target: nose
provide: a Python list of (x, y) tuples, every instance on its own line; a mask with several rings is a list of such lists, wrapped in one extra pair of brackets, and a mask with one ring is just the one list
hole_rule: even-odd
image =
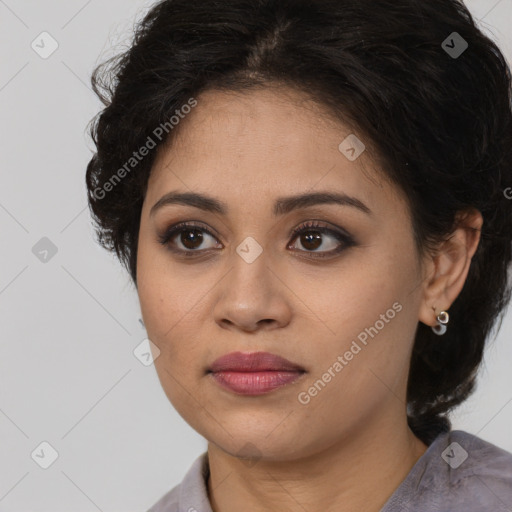
[(213, 311), (216, 323), (222, 328), (249, 332), (253, 332), (261, 329), (270, 330), (285, 326), (290, 322), (292, 311), (290, 300), (293, 295), (290, 289), (285, 283), (286, 278), (273, 268), (264, 251), (255, 261), (249, 263), (236, 253), (233, 256), (233, 263), (232, 268), (219, 285)]

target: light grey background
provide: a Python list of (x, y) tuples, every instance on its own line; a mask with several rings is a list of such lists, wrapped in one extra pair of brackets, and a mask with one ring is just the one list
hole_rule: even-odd
[[(84, 128), (101, 107), (88, 85), (93, 66), (129, 44), (133, 24), (153, 2), (134, 0), (46, 0), (0, 0), (0, 138), (1, 144), (0, 231), (2, 239), (0, 255), (0, 312), (1, 318), (0, 397), (0, 511), (144, 511), (179, 481), (195, 458), (206, 449), (206, 441), (186, 424), (171, 406), (161, 388), (153, 366), (144, 366), (132, 352), (145, 338), (137, 297), (128, 277), (114, 257), (95, 244), (86, 201), (84, 174), (93, 146)], [(512, 379), (510, 374), (512, 317), (511, 308), (496, 339), (490, 343), (480, 375), (478, 391), (456, 412), (454, 424), (512, 452)], [(510, 62), (512, 54), (512, 0), (473, 0), (466, 2), (486, 33), (498, 42)], [(49, 32), (60, 46), (48, 59), (41, 58), (30, 46), (43, 30)], [(46, 263), (41, 262), (31, 250), (44, 237), (49, 238), (59, 251)], [(35, 449), (40, 461), (50, 455), (48, 449), (36, 450), (44, 440), (58, 452), (58, 459), (45, 471), (30, 457)]]

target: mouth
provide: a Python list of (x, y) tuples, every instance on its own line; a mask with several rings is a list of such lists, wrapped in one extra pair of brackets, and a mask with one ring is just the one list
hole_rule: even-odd
[(214, 361), (207, 372), (213, 379), (217, 383), (224, 388), (241, 395), (260, 395), (282, 387), (295, 381), (305, 374), (306, 370), (299, 365), (279, 356), (266, 352), (245, 353), (239, 352), (232, 352)]

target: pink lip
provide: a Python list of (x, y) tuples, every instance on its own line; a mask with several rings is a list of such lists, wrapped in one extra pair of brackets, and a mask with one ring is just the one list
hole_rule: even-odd
[(222, 386), (236, 393), (246, 395), (257, 395), (269, 392), (294, 381), (304, 374), (305, 370), (299, 365), (281, 357), (267, 352), (244, 353), (240, 352), (234, 352), (225, 355), (213, 362), (209, 370), (216, 382)]
[(219, 358), (213, 362), (209, 369), (210, 372), (228, 371), (244, 372), (273, 371), (306, 371), (301, 366), (286, 359), (276, 355), (266, 352), (255, 352), (251, 353), (233, 352), (225, 355)]

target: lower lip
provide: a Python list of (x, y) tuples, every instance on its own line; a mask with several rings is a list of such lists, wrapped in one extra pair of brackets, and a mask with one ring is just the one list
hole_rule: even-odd
[(289, 371), (269, 371), (247, 372), (225, 371), (220, 371), (211, 374), (215, 381), (225, 388), (239, 394), (248, 395), (258, 395), (266, 393), (290, 383), (298, 379), (305, 372)]

